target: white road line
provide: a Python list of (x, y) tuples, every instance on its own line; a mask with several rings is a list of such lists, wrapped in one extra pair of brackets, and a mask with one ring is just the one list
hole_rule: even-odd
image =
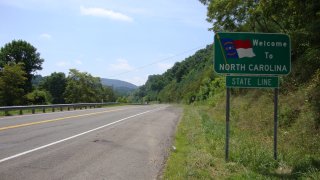
[(135, 117), (148, 113), (159, 110), (164, 108), (165, 107), (161, 107), (159, 108), (158, 108), (140, 113), (124, 118), (113, 122), (87, 131), (80, 133), (70, 137), (53, 142), (36, 148), (13, 155), (6, 158), (1, 159), (0, 162), (1, 163), (27, 154), (43, 149), (60, 143), (73, 139), (86, 134), (93, 132), (98, 130), (118, 123), (129, 119)]

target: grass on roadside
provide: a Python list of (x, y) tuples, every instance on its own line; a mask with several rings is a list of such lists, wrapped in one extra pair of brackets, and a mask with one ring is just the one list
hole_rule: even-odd
[(320, 134), (319, 130), (315, 129), (312, 114), (308, 108), (308, 105), (303, 103), (303, 92), (297, 92), (294, 94), (280, 97), (278, 149), (279, 157), (276, 162), (273, 158), (273, 109), (272, 92), (264, 91), (254, 91), (245, 95), (232, 97), (231, 108), (230, 161), (225, 163), (224, 145), (225, 147), (225, 102), (222, 97), (215, 107), (203, 106), (185, 106), (184, 111), (184, 115), (178, 126), (175, 142), (176, 150), (172, 152), (167, 162), (164, 174), (164, 179), (294, 179), (301, 178), (320, 179)]

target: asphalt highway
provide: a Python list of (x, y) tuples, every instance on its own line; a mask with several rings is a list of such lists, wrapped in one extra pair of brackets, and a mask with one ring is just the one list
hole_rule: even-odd
[(165, 160), (171, 148), (172, 142), (176, 127), (182, 112), (181, 108), (169, 105), (138, 105), (136, 106), (124, 106), (61, 112), (18, 116), (0, 118), (0, 179), (21, 179), (25, 180), (64, 179), (140, 179), (158, 179), (161, 175)]

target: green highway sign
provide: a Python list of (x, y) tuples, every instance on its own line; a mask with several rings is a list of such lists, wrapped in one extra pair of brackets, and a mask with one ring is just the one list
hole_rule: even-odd
[(270, 75), (286, 75), (290, 73), (291, 69), (291, 45), (289, 36), (284, 34), (256, 33), (216, 33), (214, 40), (215, 47), (214, 56), (214, 70), (218, 73), (225, 74)]
[(270, 76), (226, 76), (226, 85), (227, 87), (242, 88), (278, 88), (279, 86), (279, 79), (278, 77)]

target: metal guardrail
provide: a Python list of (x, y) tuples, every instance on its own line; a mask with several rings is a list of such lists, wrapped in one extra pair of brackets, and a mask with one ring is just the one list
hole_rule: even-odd
[(74, 110), (78, 109), (82, 109), (101, 107), (105, 105), (120, 104), (116, 102), (108, 102), (106, 103), (85, 103), (67, 104), (62, 104), (44, 105), (39, 105), (21, 106), (8, 106), (0, 107), (0, 112), (3, 111), (5, 116), (8, 116), (10, 111), (18, 110), (20, 115), (24, 114), (23, 113), (23, 110), (30, 110), (31, 108), (32, 114), (35, 114), (35, 110), (38, 109), (42, 109), (42, 112), (45, 113), (46, 111), (46, 109), (52, 109), (52, 112), (55, 112), (56, 109), (60, 109), (60, 111), (63, 111), (65, 107), (69, 112), (72, 108)]

